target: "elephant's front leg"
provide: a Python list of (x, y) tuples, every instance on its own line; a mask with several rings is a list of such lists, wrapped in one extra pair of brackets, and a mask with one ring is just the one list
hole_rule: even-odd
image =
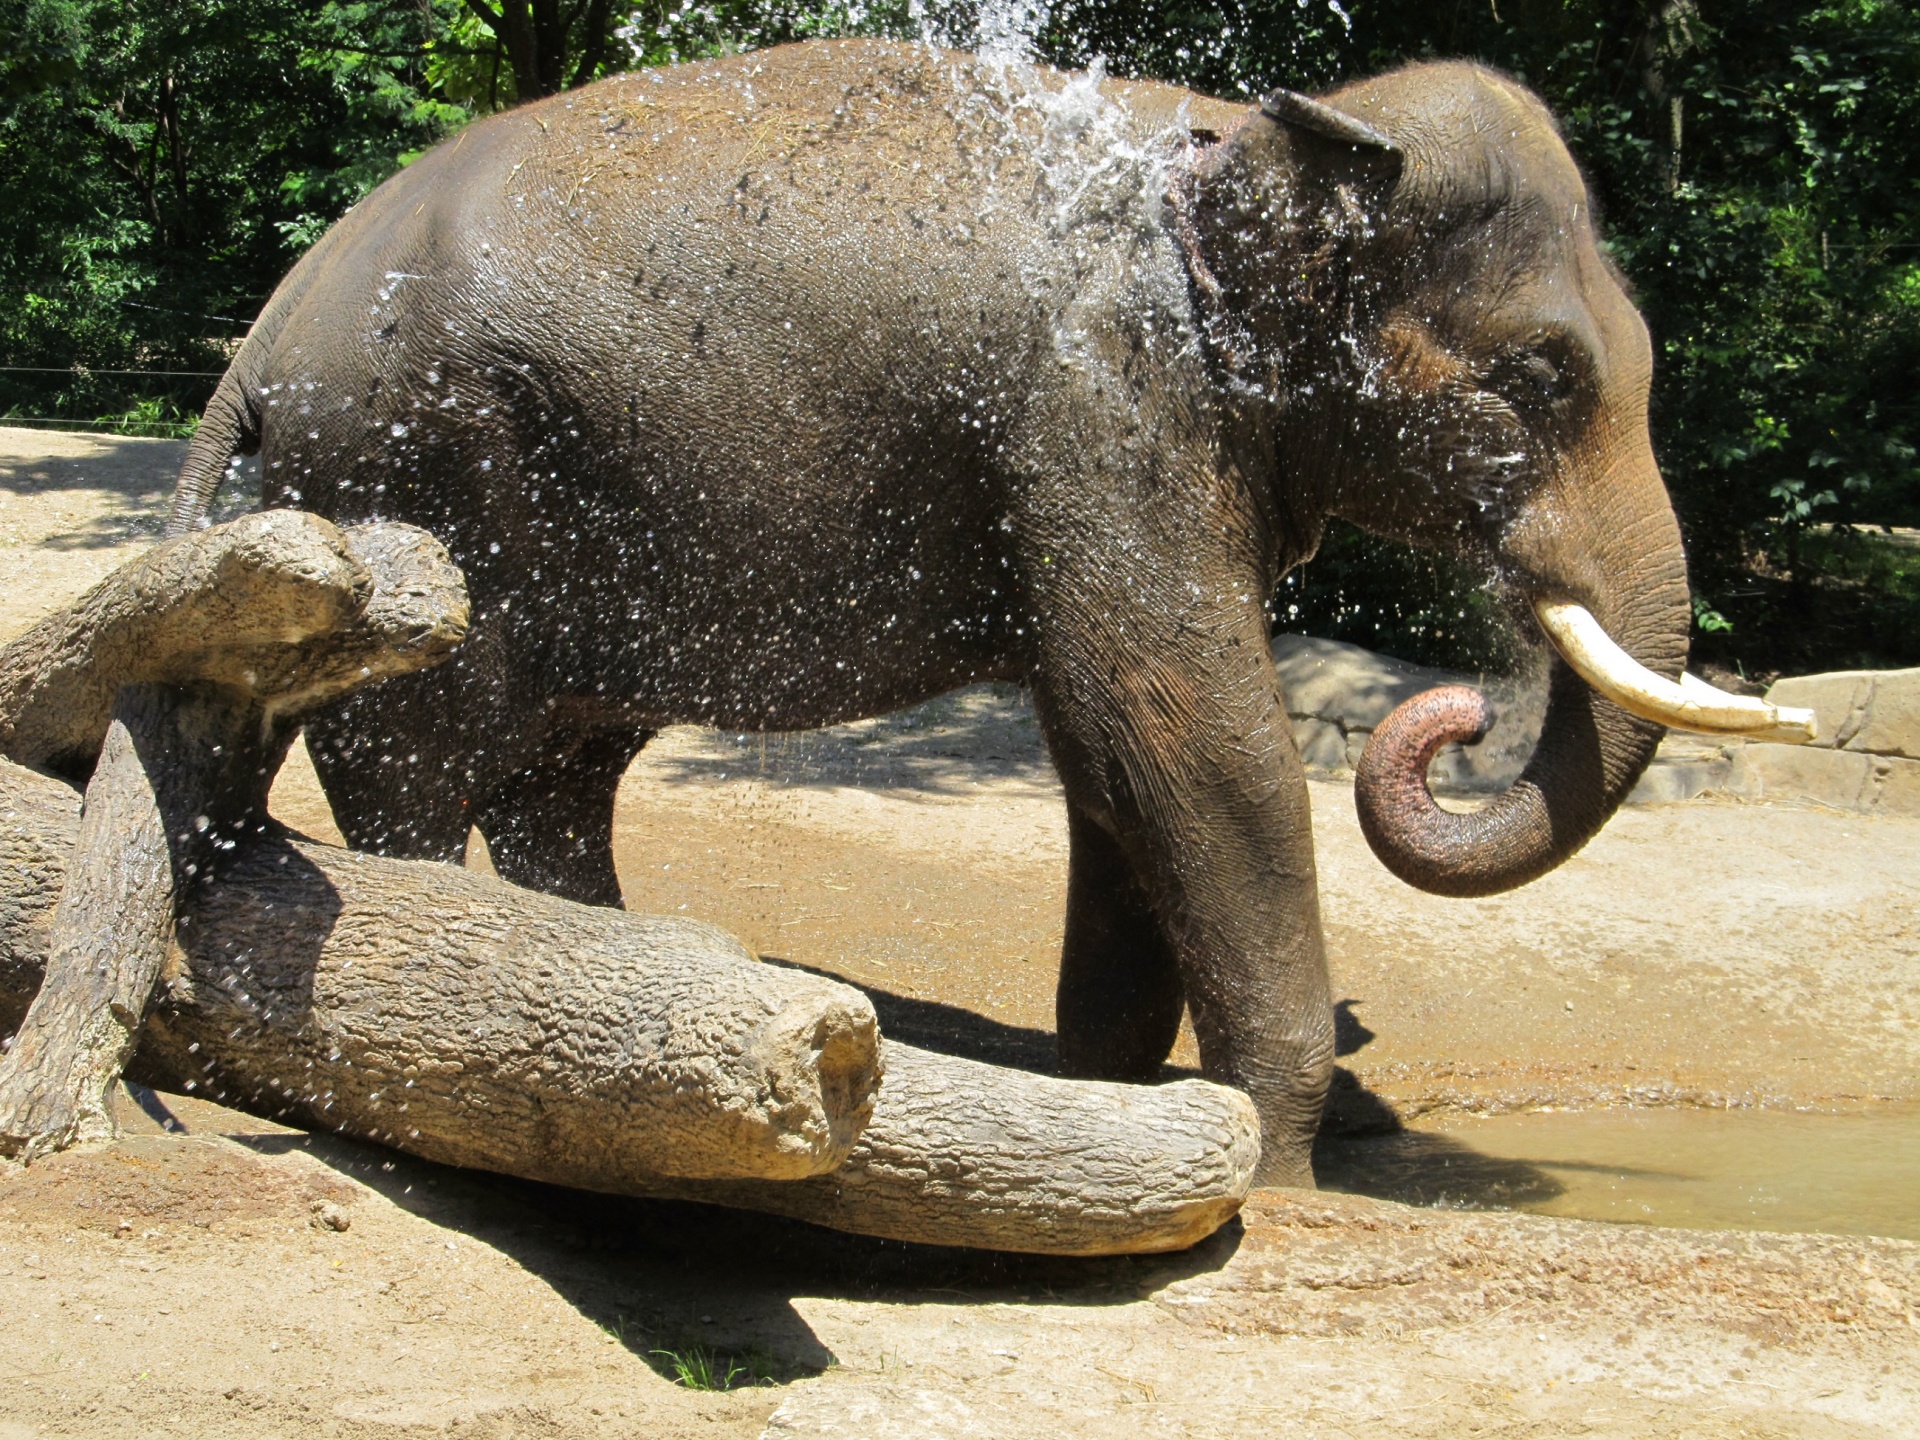
[(1107, 613), (1050, 628), (1052, 656), (1035, 688), (1071, 808), (1073, 869), (1059, 1018), (1062, 1065), (1080, 1073), (1144, 1077), (1170, 1048), (1182, 992), (1192, 1016), (1206, 1075), (1249, 1092), (1263, 1116), (1262, 1183), (1311, 1185), (1310, 1151), (1333, 1067), (1333, 1028), (1305, 783), (1257, 611), (1240, 614)]

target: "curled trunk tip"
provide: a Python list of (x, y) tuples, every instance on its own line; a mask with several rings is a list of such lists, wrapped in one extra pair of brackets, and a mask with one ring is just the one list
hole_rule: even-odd
[(1391, 714), (1369, 741), (1356, 775), (1356, 801), (1362, 830), (1377, 857), (1398, 877), (1427, 892), (1458, 897), (1486, 896), (1517, 888), (1551, 871), (1582, 847), (1604, 825), (1644, 771), (1663, 732), (1658, 725), (1632, 715), (1593, 692), (1565, 662), (1556, 658), (1549, 683), (1547, 710), (1540, 737), (1525, 769), (1508, 789), (1474, 812), (1445, 811), (1433, 800), (1425, 769), (1443, 744), (1480, 738), (1491, 722), (1488, 701), (1467, 687), (1449, 686), (1414, 697)]
[(1420, 888), (1431, 888), (1433, 867), (1429, 858), (1436, 840), (1449, 849), (1463, 838), (1451, 834), (1460, 818), (1438, 807), (1427, 781), (1428, 767), (1441, 748), (1450, 743), (1473, 743), (1484, 737), (1494, 720), (1490, 704), (1481, 692), (1463, 685), (1445, 685), (1415, 695), (1394, 709), (1370, 736), (1356, 770), (1355, 795), (1360, 827), (1375, 855), (1400, 878)]

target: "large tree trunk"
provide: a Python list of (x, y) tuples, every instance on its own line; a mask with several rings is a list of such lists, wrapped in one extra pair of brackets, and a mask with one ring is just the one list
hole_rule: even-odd
[[(891, 1045), (876, 1053), (872, 1013), (859, 992), (805, 972), (756, 963), (737, 943), (702, 923), (583, 908), (446, 866), (389, 860), (266, 835), (250, 842), (182, 903), (181, 941), (129, 1072), (153, 1084), (379, 1141), (437, 1160), (617, 1193), (691, 1198), (791, 1215), (851, 1231), (929, 1242), (1070, 1254), (1168, 1250), (1190, 1245), (1232, 1216), (1249, 1189), (1258, 1154), (1258, 1119), (1245, 1095), (1200, 1081), (1145, 1087), (1050, 1079)], [(74, 796), (56, 782), (0, 762), (0, 1024), (14, 1024), (36, 984), (77, 823)], [(856, 1136), (883, 1054), (887, 1072), (864, 1132)]]
[(0, 1068), (0, 1152), (27, 1160), (113, 1131), (107, 1094), (129, 1055), (172, 937), (178, 893), (264, 814), (267, 790), (300, 712), (363, 684), (443, 659), (466, 633), (465, 582), (436, 541), (412, 527), (373, 525), (345, 533), (320, 518), (283, 510), (163, 542), (0, 651), (0, 754), (90, 777), (78, 856), (55, 914), (47, 977)]
[[(620, 1190), (627, 1175), (797, 1179), (837, 1168), (867, 1119), (880, 1073), (877, 1023), (870, 1002), (855, 989), (803, 972), (762, 965), (732, 937), (699, 922), (585, 908), (448, 866), (383, 859), (269, 834), (253, 837), (181, 897), (176, 948), (140, 1037), (134, 1071), (154, 1084), (392, 1144), (428, 1158), (589, 1188)], [(56, 782), (0, 761), (0, 995), (16, 1002), (35, 991), (54, 921), (42, 908), (63, 883), (79, 826), (70, 802), (63, 815)]]
[(13, 1046), (0, 1065), (0, 1150), (29, 1157), (111, 1129), (105, 1094), (132, 1052), (136, 1074), (155, 1083), (392, 1145), (435, 1160), (612, 1192), (711, 1199), (897, 1238), (1070, 1254), (1169, 1249), (1193, 1243), (1237, 1210), (1258, 1159), (1258, 1121), (1245, 1095), (1197, 1081), (1157, 1089), (1058, 1081), (896, 1047), (877, 1109), (882, 1053), (872, 1004), (850, 986), (759, 962), (728, 935), (692, 921), (591, 909), (444, 866), (387, 860), (294, 841), (265, 818), (265, 796), (297, 716), (321, 701), (442, 658), (465, 633), (465, 584), (431, 536), (399, 525), (340, 531), (314, 516), (272, 511), (166, 541), (0, 652), (0, 754), (87, 780), (84, 819), (58, 778), (0, 760), (0, 1001)]

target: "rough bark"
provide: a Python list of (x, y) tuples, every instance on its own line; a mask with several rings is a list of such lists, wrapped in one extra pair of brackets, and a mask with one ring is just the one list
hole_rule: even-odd
[(841, 1170), (799, 1183), (703, 1182), (645, 1186), (639, 1193), (703, 1201), (785, 1215), (842, 1230), (924, 1243), (1067, 1255), (1139, 1253), (1186, 1249), (1235, 1215), (1252, 1186), (1260, 1152), (1258, 1115), (1252, 1101), (1238, 1090), (1195, 1079), (1156, 1086), (1054, 1079), (886, 1042), (886, 1076), (872, 1118)]
[(105, 578), (72, 605), (48, 617), (0, 650), (0, 756), (79, 779), (92, 771), (120, 686), (139, 683), (220, 685), (259, 702), (272, 719), (325, 703), (364, 682), (429, 666), (444, 658), (466, 634), (467, 608), (463, 577), (436, 541), (415, 527), (376, 523), (344, 530), (303, 511), (268, 511), (165, 541)]
[[(927, 1242), (1070, 1254), (1167, 1250), (1189, 1245), (1233, 1215), (1248, 1190), (1258, 1153), (1258, 1118), (1243, 1094), (1201, 1082), (1145, 1087), (1049, 1079), (887, 1044), (878, 1101), (860, 1133), (880, 1063), (872, 1012), (856, 991), (805, 973), (756, 963), (736, 942), (697, 922), (586, 909), (448, 867), (388, 860), (268, 835), (251, 840), (184, 901), (182, 941), (129, 1072), (158, 1085), (380, 1141), (433, 1159), (617, 1193), (682, 1197), (784, 1214), (851, 1231)], [(12, 1024), (36, 984), (77, 818), (59, 784), (0, 762), (0, 1024)], [(744, 1176), (817, 1174), (778, 1183), (696, 1177)]]
[(0, 1152), (28, 1161), (85, 1139), (108, 1138), (114, 1133), (108, 1092), (125, 1065), (172, 939), (178, 884), (203, 867), (224, 834), (206, 808), (246, 785), (232, 770), (267, 771), (250, 763), (260, 722), (256, 708), (232, 705), (227, 692), (178, 691), (166, 686), (138, 685), (122, 689), (87, 795), (75, 849), (83, 862), (72, 867), (53, 914), (48, 969), (56, 981), (42, 986), (0, 1066)]
[(267, 791), (299, 712), (375, 679), (442, 659), (466, 632), (465, 582), (432, 537), (408, 527), (371, 526), (350, 537), (316, 516), (271, 512), (159, 545), (0, 652), (0, 752), (75, 774), (91, 773), (77, 859), (55, 912), (46, 977), (0, 1070), (0, 1152), (27, 1160), (113, 1131), (107, 1093), (128, 1057), (166, 954), (180, 892), (263, 810)]
[[(157, 1084), (397, 1146), (432, 1159), (588, 1188), (622, 1190), (628, 1175), (797, 1178), (823, 1173), (843, 1162), (868, 1115), (879, 1076), (878, 1030), (871, 1004), (856, 990), (810, 974), (762, 965), (732, 937), (699, 922), (582, 907), (449, 866), (383, 859), (267, 833), (250, 839), (182, 897), (174, 956), (140, 1038), (135, 1072)], [(45, 791), (59, 783), (0, 762), (0, 993), (17, 1003), (34, 985), (53, 927), (41, 912), (62, 884), (75, 823)]]

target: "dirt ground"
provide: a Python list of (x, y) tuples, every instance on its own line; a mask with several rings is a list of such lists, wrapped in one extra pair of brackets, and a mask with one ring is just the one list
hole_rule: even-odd
[[(452, 1170), (174, 1097), (140, 1094), (123, 1141), (0, 1178), (0, 1437), (50, 1434), (597, 1436), (1466, 1435), (1894, 1436), (1914, 1433), (1920, 1407), (1920, 1246), (1895, 1240), (1696, 1232), (1397, 1206), (1359, 1197), (1270, 1192), (1199, 1252), (1157, 1260), (1041, 1262), (867, 1242), (729, 1212), (592, 1197)], [(1872, 1109), (1920, 1100), (1920, 821), (1706, 802), (1624, 811), (1574, 863), (1515, 895), (1465, 903), (1418, 895), (1391, 879), (1364, 848), (1345, 786), (1316, 783), (1312, 799), (1345, 1067), (1333, 1129), (1473, 1112), (1628, 1104)], [(619, 863), (630, 906), (716, 920), (759, 951), (840, 974), (873, 992), (890, 1035), (1044, 1069), (1066, 872), (1063, 815), (1032, 721), (1015, 694), (980, 689), (899, 716), (812, 736), (760, 738), (671, 731), (642, 754), (621, 792)], [(73, 595), (156, 534), (179, 444), (0, 429), (0, 639)], [(332, 824), (299, 749), (273, 797), (281, 819), (323, 838)], [(676, 1357), (762, 1381), (722, 1394), (675, 1384)]]

